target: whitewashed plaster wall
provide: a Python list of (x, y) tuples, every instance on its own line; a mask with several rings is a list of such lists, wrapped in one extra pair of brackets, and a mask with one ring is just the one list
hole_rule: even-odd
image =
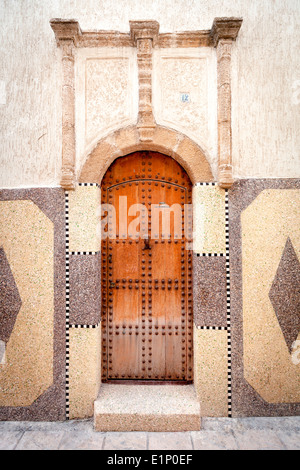
[[(300, 177), (300, 116), (300, 68), (299, 59), (300, 37), (300, 0), (219, 0), (157, 0), (0, 0), (0, 187), (43, 186), (59, 185), (61, 156), (61, 56), (49, 24), (51, 18), (77, 18), (83, 31), (95, 29), (129, 32), (129, 20), (152, 19), (159, 21), (161, 32), (210, 29), (214, 18), (221, 16), (239, 16), (245, 18), (237, 42), (233, 47), (232, 64), (233, 161), (235, 177)], [(208, 152), (214, 169), (217, 157), (215, 105), (215, 76), (204, 77), (201, 73), (204, 58), (196, 63), (191, 59), (202, 52), (194, 50), (185, 65), (171, 58), (162, 63), (163, 53), (171, 56), (179, 52), (170, 51), (154, 52), (154, 62), (160, 71), (172, 67), (191, 70), (201, 85), (207, 80), (207, 95), (198, 94), (196, 101), (202, 103), (201, 110), (191, 106), (191, 114), (185, 107), (186, 119), (176, 119), (179, 103), (171, 105), (172, 95), (159, 89), (164, 78), (154, 83), (154, 110), (157, 121), (178, 129), (190, 136)], [(117, 116), (115, 106), (110, 107), (109, 94), (103, 91), (96, 106), (100, 114), (96, 116), (87, 103), (83, 106), (82, 95), (83, 77), (77, 72), (76, 86), (78, 91), (76, 106), (77, 153), (78, 165), (95, 141), (96, 137), (118, 127), (134, 121), (136, 114), (136, 94), (130, 97), (130, 90), (137, 92), (133, 57), (135, 51), (93, 51), (93, 58), (104, 61), (116, 54), (111, 62), (125, 68), (132, 81), (119, 84), (113, 78), (106, 89), (113, 96), (118, 94), (118, 87), (124, 86), (126, 91), (119, 103), (121, 111)], [(196, 91), (193, 78), (187, 72), (183, 75), (187, 81), (185, 92), (190, 91), (192, 98)], [(215, 60), (213, 50), (208, 55), (206, 70), (210, 70)], [(167, 102), (168, 116), (159, 99), (162, 95)], [(100, 73), (99, 61), (87, 65)], [(180, 80), (173, 82), (175, 89), (184, 85)], [(89, 123), (82, 121), (85, 115), (90, 116)], [(101, 74), (100, 82), (105, 83), (105, 76)], [(104, 111), (100, 105), (104, 98)], [(94, 129), (99, 122), (100, 130)]]

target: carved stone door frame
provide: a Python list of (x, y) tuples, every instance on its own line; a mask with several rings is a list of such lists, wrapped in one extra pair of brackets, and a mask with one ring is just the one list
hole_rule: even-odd
[(62, 169), (61, 186), (66, 190), (71, 190), (75, 188), (77, 179), (75, 170), (76, 164), (75, 99), (75, 72), (74, 68), (75, 56), (75, 48), (94, 47), (114, 47), (129, 46), (137, 48), (138, 73), (139, 85), (139, 110), (136, 128), (138, 132), (140, 143), (151, 143), (156, 127), (152, 106), (152, 57), (153, 47), (215, 47), (217, 52), (218, 108), (218, 154), (219, 158), (218, 171), (218, 182), (221, 187), (228, 188), (233, 184), (232, 159), (231, 112), (231, 56), (232, 44), (236, 39), (242, 23), (242, 18), (215, 18), (211, 30), (182, 32), (174, 34), (159, 34), (159, 23), (155, 21), (130, 21), (130, 33), (100, 31), (96, 32), (82, 32), (78, 22), (74, 20), (54, 19), (50, 21), (58, 45), (62, 51)]

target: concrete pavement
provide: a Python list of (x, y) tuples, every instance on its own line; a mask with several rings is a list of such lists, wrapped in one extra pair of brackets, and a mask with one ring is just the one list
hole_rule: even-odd
[(0, 450), (117, 450), (234, 450), (300, 450), (300, 417), (285, 417), (283, 418), (240, 418), (236, 419), (218, 418), (202, 418), (202, 429), (198, 431), (165, 433), (139, 432), (123, 432), (119, 433), (109, 432), (103, 433), (93, 431), (93, 420), (72, 421), (57, 423), (0, 422)]

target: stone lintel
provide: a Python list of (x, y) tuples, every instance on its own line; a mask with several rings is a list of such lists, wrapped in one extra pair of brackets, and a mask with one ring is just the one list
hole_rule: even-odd
[(55, 18), (50, 21), (50, 25), (54, 32), (58, 46), (62, 40), (72, 40), (76, 47), (88, 47), (90, 42), (101, 45), (110, 45), (119, 47), (122, 44), (130, 45), (129, 36), (134, 46), (138, 39), (152, 39), (154, 45), (157, 44), (161, 47), (186, 47), (209, 46), (211, 41), (215, 48), (220, 39), (228, 39), (233, 41), (237, 38), (243, 19), (231, 17), (224, 18), (215, 18), (211, 30), (199, 31), (188, 31), (176, 33), (159, 34), (159, 23), (154, 20), (130, 21), (130, 35), (116, 31), (90, 31), (82, 32), (78, 21), (74, 19), (65, 19)]
[(210, 30), (203, 30), (201, 31), (186, 31), (171, 33), (163, 33), (158, 35), (158, 40), (156, 46), (159, 48), (184, 48), (191, 47), (195, 48), (202, 47), (212, 47), (212, 39), (210, 35)]
[(218, 43), (221, 39), (227, 39), (232, 41), (236, 40), (243, 21), (243, 19), (241, 18), (227, 17), (229, 18), (223, 17), (225, 18), (215, 18), (212, 27), (211, 32), (211, 36), (213, 43), (214, 47), (216, 47)]

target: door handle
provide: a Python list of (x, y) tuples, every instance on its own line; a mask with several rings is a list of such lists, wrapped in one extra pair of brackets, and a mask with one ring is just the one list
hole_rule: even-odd
[(147, 250), (151, 250), (150, 242), (148, 238), (145, 238), (144, 241), (144, 248), (142, 249)]

